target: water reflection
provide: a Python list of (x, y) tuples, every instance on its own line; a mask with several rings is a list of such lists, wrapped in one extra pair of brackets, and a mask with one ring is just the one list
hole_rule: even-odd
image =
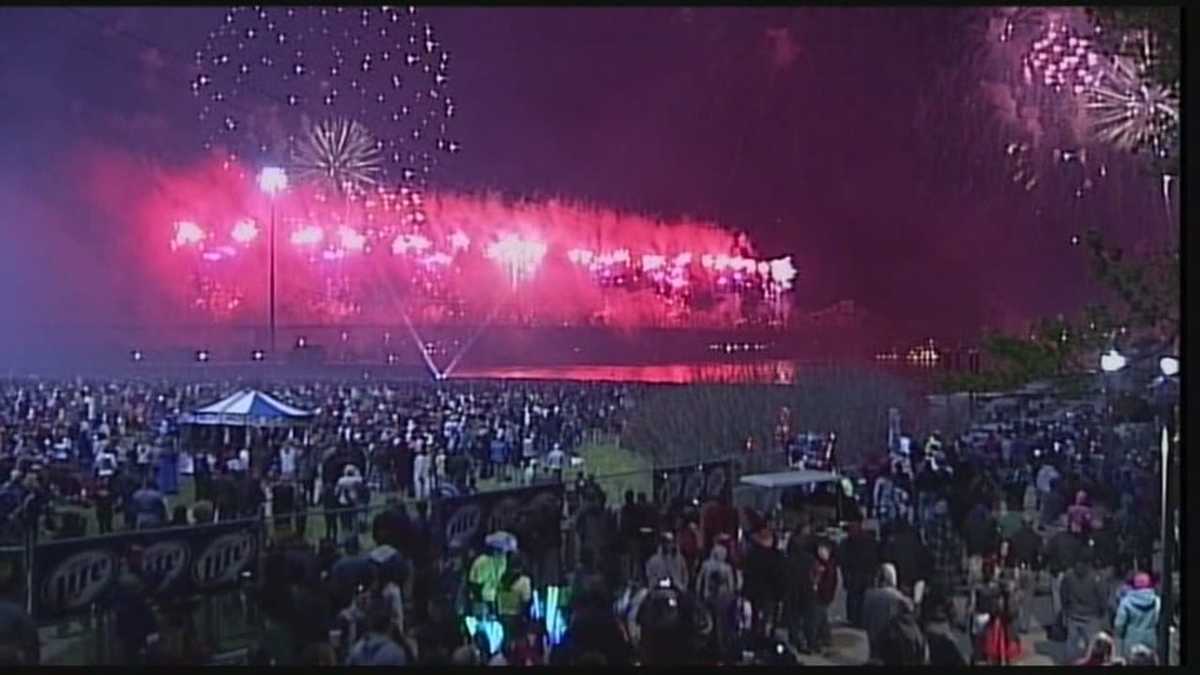
[(854, 363), (826, 361), (818, 362), (802, 362), (786, 360), (729, 363), (722, 362), (640, 365), (580, 365), (540, 366), (510, 366), (459, 368), (449, 379), (461, 380), (472, 379), (555, 380), (585, 382), (623, 382), (653, 384), (727, 383), (734, 384), (793, 384), (803, 375), (821, 372), (840, 371), (846, 373), (890, 373), (911, 381), (927, 384), (937, 371), (931, 368), (903, 364)]
[(520, 366), (481, 368), (459, 368), (450, 379), (519, 379), (618, 382), (632, 382), (654, 384), (722, 383), (765, 383), (790, 384), (795, 381), (797, 364), (790, 361), (769, 361), (754, 363), (718, 363), (662, 364), (639, 366), (615, 365), (582, 365), (531, 367)]

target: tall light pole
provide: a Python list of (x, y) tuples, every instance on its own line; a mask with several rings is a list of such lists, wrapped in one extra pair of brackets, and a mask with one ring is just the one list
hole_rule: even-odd
[(268, 288), (269, 300), (269, 334), (270, 348), (273, 355), (276, 349), (276, 210), (275, 197), (287, 188), (288, 182), (286, 171), (279, 167), (266, 167), (261, 170), (258, 177), (259, 188), (270, 197), (270, 220), (268, 240), (269, 254)]
[(1172, 502), (1176, 496), (1176, 491), (1172, 489), (1176, 439), (1178, 434), (1177, 419), (1177, 380), (1180, 365), (1178, 357), (1168, 356), (1160, 360), (1161, 379), (1157, 407), (1165, 408), (1161, 434), (1160, 457), (1161, 487), (1161, 504), (1162, 580), (1158, 632), (1159, 664), (1169, 665), (1172, 623), (1175, 602), (1174, 567), (1174, 555), (1177, 544), (1175, 510)]

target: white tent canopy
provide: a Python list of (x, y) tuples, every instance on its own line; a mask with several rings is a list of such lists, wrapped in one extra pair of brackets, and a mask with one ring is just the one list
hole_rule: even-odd
[(841, 481), (840, 475), (830, 472), (811, 470), (797, 470), (793, 471), (749, 475), (741, 477), (740, 482), (752, 486), (771, 489), (785, 488), (815, 484)]
[(180, 423), (204, 426), (239, 426), (268, 427), (285, 426), (308, 421), (314, 416), (314, 412), (302, 410), (287, 404), (261, 391), (250, 389), (240, 390), (225, 398), (180, 417)]

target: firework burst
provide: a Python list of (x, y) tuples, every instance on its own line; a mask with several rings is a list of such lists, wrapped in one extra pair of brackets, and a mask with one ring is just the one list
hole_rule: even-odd
[(1085, 108), (1089, 118), (1090, 132), (1096, 140), (1130, 152), (1138, 152), (1148, 149), (1157, 157), (1164, 158), (1168, 153), (1179, 125), (1180, 113), (1178, 93), (1175, 88), (1154, 81), (1146, 75), (1156, 60), (1150, 34), (1144, 32), (1132, 38), (1139, 43), (1131, 56), (1115, 56), (1103, 79), (1088, 88)]
[(300, 179), (323, 184), (343, 194), (358, 194), (369, 188), (379, 185), (383, 176), (383, 142), (375, 140), (363, 124), (343, 118), (327, 119), (319, 124), (310, 124), (304, 142), (298, 145), (293, 155), (293, 166)]

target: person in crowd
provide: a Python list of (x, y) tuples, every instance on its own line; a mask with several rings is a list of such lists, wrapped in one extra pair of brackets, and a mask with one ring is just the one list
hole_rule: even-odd
[(1074, 665), (1093, 667), (1107, 666), (1114, 665), (1115, 647), (1112, 637), (1107, 632), (1099, 631), (1091, 639), (1090, 644), (1085, 644), (1086, 652), (1081, 656), (1069, 662)]
[(1023, 521), (1022, 514), (1018, 511), (1014, 510), (1010, 510), (1009, 505), (1007, 500), (999, 500), (996, 504), (996, 525), (999, 537), (1010, 541), (1021, 528)]
[(506, 636), (517, 638), (523, 635), (527, 627), (525, 622), (533, 596), (533, 586), (522, 555), (512, 556), (511, 562), (500, 581), (496, 596), (497, 612)]
[(674, 535), (668, 532), (662, 535), (661, 541), (657, 551), (645, 564), (645, 576), (649, 587), (655, 587), (665, 580), (669, 581), (674, 588), (685, 589), (689, 588), (689, 569), (687, 561), (683, 556), (680, 551)]
[(1043, 545), (1042, 539), (1035, 530), (1032, 516), (1027, 515), (1022, 518), (1020, 529), (1012, 535), (1010, 542), (1011, 558), (1014, 564), (1028, 570), (1036, 571), (1041, 568), (1043, 555), (1042, 551)]
[(872, 659), (882, 666), (904, 667), (921, 666), (927, 665), (929, 656), (928, 644), (919, 626), (913, 606), (909, 604), (902, 604), (897, 608), (897, 612), (884, 627), (876, 639), (877, 649)]
[(817, 587), (820, 572), (809, 525), (802, 525), (789, 539), (787, 556), (783, 561), (786, 570), (781, 587), (785, 595), (782, 599), (783, 613), (789, 638), (792, 644), (802, 653), (811, 653), (817, 649), (819, 640), (816, 634), (819, 630), (816, 617)]
[[(949, 588), (957, 589), (963, 584), (962, 565), (965, 549), (962, 539), (951, 521), (949, 502), (945, 499), (939, 499), (933, 506), (924, 534), (924, 542), (930, 554), (932, 575)], [(843, 557), (843, 565), (847, 564), (847, 558)]]
[(1087, 536), (1095, 526), (1095, 514), (1086, 491), (1081, 490), (1076, 493), (1074, 502), (1067, 510), (1068, 525), (1074, 530)]
[(911, 598), (918, 582), (926, 578), (932, 566), (930, 554), (914, 528), (906, 520), (893, 521), (881, 549), (881, 559), (893, 564), (898, 574), (899, 589)]
[(1089, 555), (1084, 555), (1079, 558), (1070, 572), (1065, 573), (1060, 588), (1062, 615), (1067, 634), (1066, 657), (1068, 663), (1077, 661), (1084, 653), (1087, 648), (1088, 641), (1098, 630), (1107, 617), (1108, 605), (1106, 594)]
[(143, 479), (141, 488), (133, 493), (129, 506), (134, 518), (134, 526), (138, 529), (151, 529), (167, 525), (167, 504), (165, 496), (155, 488), (150, 476)]
[(367, 633), (351, 647), (346, 664), (352, 666), (402, 666), (411, 665), (412, 661), (406, 651), (392, 636), (394, 626), (392, 604), (384, 600), (380, 599), (371, 603), (366, 612), (367, 622)]
[(1061, 591), (1061, 585), (1064, 577), (1084, 555), (1091, 554), (1077, 524), (1068, 529), (1061, 531), (1053, 536), (1046, 545), (1046, 567), (1051, 576), (1052, 608), (1056, 615), (1061, 615), (1062, 610)]
[(945, 591), (942, 583), (933, 583), (926, 592), (920, 607), (920, 626), (928, 644), (929, 658), (928, 665), (934, 666), (959, 668), (969, 666), (971, 650), (966, 637), (955, 627), (958, 623), (953, 601)]
[(846, 605), (847, 619), (851, 626), (863, 628), (863, 599), (866, 592), (876, 579), (881, 561), (880, 556), (879, 544), (874, 535), (874, 530), (865, 528), (860, 520), (849, 523), (849, 531), (846, 539), (842, 542), (837, 556), (841, 566), (843, 585), (846, 595)]
[(503, 547), (488, 544), (482, 553), (476, 557), (470, 568), (468, 580), (468, 588), (478, 616), (496, 616), (496, 601), (501, 582), (509, 566), (509, 554)]
[(99, 534), (110, 534), (113, 530), (115, 499), (109, 478), (105, 477), (97, 480), (91, 496), (94, 507)]
[(837, 562), (832, 556), (832, 547), (828, 541), (820, 541), (816, 543), (816, 558), (812, 573), (815, 594), (814, 601), (810, 606), (810, 614), (805, 623), (808, 630), (807, 642), (810, 649), (827, 653), (832, 647), (832, 634), (829, 619), (829, 611), (834, 599), (838, 576)]
[(978, 503), (969, 513), (963, 525), (963, 537), (966, 548), (967, 556), (968, 584), (972, 587), (982, 582), (982, 572), (983, 562), (985, 558), (994, 554), (998, 546), (999, 538), (996, 520), (990, 511), (984, 503)]
[(733, 568), (727, 561), (728, 553), (724, 546), (717, 544), (712, 547), (709, 557), (701, 566), (697, 581), (697, 595), (701, 602), (705, 603), (713, 618), (717, 652), (723, 660), (731, 656), (736, 635), (736, 581)]
[(911, 612), (915, 609), (913, 601), (898, 589), (897, 572), (895, 566), (889, 563), (883, 563), (880, 568), (876, 587), (868, 590), (864, 596), (863, 607), (863, 621), (868, 640), (870, 659), (875, 660), (883, 660), (884, 631), (896, 616), (905, 611)]
[(420, 442), (416, 441), (414, 445), (413, 456), (413, 467), (412, 472), (414, 484), (414, 495), (417, 500), (428, 500), (432, 493), (433, 469), (431, 465), (431, 458)]
[(1122, 654), (1132, 662), (1134, 648), (1141, 646), (1153, 651), (1157, 649), (1158, 624), (1160, 617), (1161, 602), (1153, 587), (1150, 575), (1142, 571), (1134, 575), (1133, 589), (1121, 599), (1113, 623), (1115, 635), (1120, 641)]
[(776, 545), (776, 536), (765, 519), (754, 510), (746, 509), (747, 530), (750, 534), (748, 548), (744, 559), (742, 595), (750, 602), (753, 612), (753, 632), (755, 636), (768, 636), (773, 626), (779, 604), (780, 579), (784, 578), (786, 561)]
[(344, 467), (342, 477), (338, 479), (335, 488), (337, 503), (340, 513), (340, 528), (344, 536), (351, 538), (357, 537), (357, 507), (361, 506), (362, 493), (364, 489), (364, 481), (359, 468), (351, 463)]

